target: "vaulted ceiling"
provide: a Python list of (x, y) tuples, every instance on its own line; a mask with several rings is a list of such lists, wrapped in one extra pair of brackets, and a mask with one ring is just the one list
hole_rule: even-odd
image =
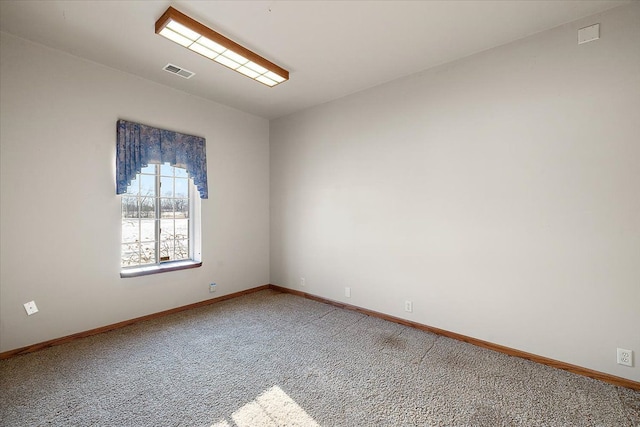
[[(275, 118), (488, 49), (631, 1), (258, 1), (5, 1), (0, 1), (0, 30), (202, 97), (266, 118)], [(290, 71), (290, 80), (273, 88), (266, 87), (194, 53), (155, 34), (153, 25), (169, 5), (175, 8)], [(161, 70), (168, 62), (197, 73), (193, 78), (186, 80)]]

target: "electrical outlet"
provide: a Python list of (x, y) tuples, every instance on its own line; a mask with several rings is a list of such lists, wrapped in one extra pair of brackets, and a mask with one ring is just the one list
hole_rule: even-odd
[(210, 293), (214, 293), (216, 290), (216, 283), (210, 283), (209, 287), (209, 291)]
[(34, 301), (31, 301), (24, 304), (24, 307), (26, 311), (29, 316), (38, 312), (39, 311)]
[(412, 312), (412, 301), (407, 300), (406, 299), (404, 308), (406, 312)]
[(593, 24), (593, 25), (579, 29), (578, 32), (578, 44), (582, 44), (596, 40), (600, 39), (600, 24)]
[(306, 285), (306, 281), (304, 277), (301, 277), (300, 280), (300, 285), (301, 287), (305, 287)]
[(345, 287), (345, 297), (350, 298), (351, 296), (351, 288), (349, 287)]
[(617, 348), (617, 362), (618, 364), (632, 367), (633, 365), (633, 352), (634, 351), (625, 349), (619, 348)]

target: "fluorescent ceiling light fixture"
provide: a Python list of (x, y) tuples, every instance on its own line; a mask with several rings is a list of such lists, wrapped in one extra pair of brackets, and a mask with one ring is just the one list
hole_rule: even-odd
[(187, 47), (193, 44), (193, 40), (183, 36), (180, 34), (173, 31), (168, 28), (164, 28), (159, 34), (185, 47)]
[(215, 52), (203, 46), (198, 43), (194, 43), (189, 46), (189, 49), (194, 51), (210, 59), (212, 59), (219, 55)]
[(240, 66), (240, 64), (222, 55), (220, 55), (213, 59), (215, 61), (232, 69), (235, 70)]
[(254, 79), (260, 75), (259, 73), (250, 69), (245, 66), (242, 66), (235, 70), (241, 73), (246, 75), (251, 78)]
[(250, 61), (246, 64), (245, 65), (246, 67), (251, 69), (259, 74), (263, 74), (267, 72), (268, 72), (268, 70), (261, 66)]
[(278, 83), (268, 78), (263, 75), (256, 77), (256, 80), (266, 85), (271, 87), (277, 85)]
[(244, 47), (185, 15), (170, 6), (155, 24), (155, 32), (176, 43), (259, 82), (271, 87), (275, 86), (289, 79), (289, 72)]

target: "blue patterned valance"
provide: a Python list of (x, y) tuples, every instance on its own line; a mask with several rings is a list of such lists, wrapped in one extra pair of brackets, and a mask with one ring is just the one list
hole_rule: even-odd
[(202, 199), (208, 199), (206, 155), (206, 143), (204, 138), (156, 128), (137, 123), (121, 120), (117, 121), (117, 144), (116, 167), (117, 194), (126, 194), (127, 187), (140, 171), (149, 164), (162, 164), (166, 162), (173, 166), (184, 168), (193, 180)]

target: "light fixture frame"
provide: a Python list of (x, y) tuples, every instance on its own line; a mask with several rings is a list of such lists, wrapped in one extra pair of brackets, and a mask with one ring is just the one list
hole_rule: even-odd
[[(192, 30), (229, 50), (234, 52), (278, 75), (285, 80), (271, 86), (250, 77), (251, 79), (259, 82), (269, 87), (273, 87), (278, 85), (289, 79), (289, 72), (268, 60), (248, 49), (228, 38), (193, 19), (170, 6), (159, 19), (155, 22), (155, 33), (160, 35), (160, 33), (172, 20)], [(241, 72), (232, 68), (226, 67), (240, 74), (247, 76)], [(208, 59), (211, 59), (191, 49), (188, 49)]]

